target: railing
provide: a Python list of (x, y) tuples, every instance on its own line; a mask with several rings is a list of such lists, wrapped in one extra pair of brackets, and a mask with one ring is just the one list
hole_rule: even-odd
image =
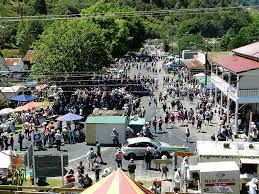
[(259, 97), (259, 89), (250, 89), (252, 90), (247, 89), (241, 90), (243, 89), (239, 90), (238, 91), (238, 96), (241, 97), (247, 97), (245, 96), (254, 97)]
[(246, 97), (259, 97), (259, 89), (241, 89), (237, 90), (236, 88), (231, 85), (230, 85), (224, 80), (220, 77), (212, 73), (211, 78), (212, 76), (212, 82), (224, 93), (229, 95), (233, 98)]

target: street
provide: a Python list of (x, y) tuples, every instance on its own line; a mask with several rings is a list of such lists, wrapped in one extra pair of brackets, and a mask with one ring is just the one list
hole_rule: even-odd
[[(160, 134), (155, 134), (155, 138), (159, 141), (167, 142), (172, 145), (187, 145), (193, 153), (195, 151), (196, 145), (197, 140), (209, 140), (213, 132), (217, 127), (216, 125), (212, 126), (204, 126), (203, 124), (202, 131), (199, 133), (196, 132), (196, 128), (190, 127), (190, 135), (189, 142), (185, 142), (185, 128), (174, 125), (173, 128), (166, 129), (164, 124), (164, 133)], [(89, 150), (91, 146), (87, 145), (84, 143), (79, 143), (75, 144), (66, 144), (61, 147), (61, 152), (56, 150), (55, 148), (49, 149), (42, 151), (35, 151), (35, 155), (60, 155), (61, 153), (68, 154), (69, 160), (69, 165), (68, 169), (73, 168), (76, 172), (76, 168), (79, 162), (79, 161), (83, 161), (84, 165), (88, 167), (86, 160), (86, 154)], [(156, 116), (158, 119), (161, 115), (163, 119), (165, 115), (160, 102), (156, 108), (153, 100), (150, 107), (148, 101), (149, 96), (145, 96), (141, 98), (141, 107), (145, 106), (146, 113), (145, 117), (147, 121), (152, 120)], [(137, 166), (136, 175), (136, 179), (141, 180), (152, 180), (157, 177), (158, 178), (161, 176), (160, 171), (150, 170), (146, 170), (144, 160), (136, 160), (135, 162)], [(131, 76), (140, 74), (141, 75), (157, 77), (159, 86), (157, 91), (154, 92), (154, 97), (158, 98), (159, 92), (165, 91), (165, 87), (163, 87), (163, 76), (168, 76), (168, 74), (162, 70), (159, 74), (155, 75), (151, 72), (143, 68), (140, 70), (133, 67), (130, 71)], [(104, 161), (108, 165), (103, 165), (102, 169), (109, 167), (113, 169), (116, 167), (115, 154), (117, 148), (111, 147), (101, 147), (102, 156)], [(182, 101), (183, 106), (188, 109), (192, 107), (195, 111), (195, 106), (198, 105), (196, 101), (191, 102), (187, 99)], [(123, 160), (123, 166), (126, 170), (129, 161)], [(169, 167), (169, 178), (172, 178), (173, 169)], [(162, 67), (163, 61), (158, 61), (157, 65), (158, 69)], [(94, 172), (91, 171), (87, 173), (94, 178)], [(31, 143), (26, 140), (24, 146), (27, 146)], [(167, 101), (168, 106), (170, 106), (170, 97)]]

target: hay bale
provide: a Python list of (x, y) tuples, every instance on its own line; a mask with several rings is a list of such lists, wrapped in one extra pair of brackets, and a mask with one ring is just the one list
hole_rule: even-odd
[(125, 113), (124, 112), (123, 110), (107, 110), (95, 108), (92, 114), (92, 116), (121, 116)]

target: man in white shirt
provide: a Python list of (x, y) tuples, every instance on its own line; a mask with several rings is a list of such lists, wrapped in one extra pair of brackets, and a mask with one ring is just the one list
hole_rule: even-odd
[(258, 189), (257, 190), (257, 185), (255, 184), (259, 181), (255, 178), (253, 178), (253, 179), (245, 185), (249, 188), (248, 193), (251, 194), (256, 194)]

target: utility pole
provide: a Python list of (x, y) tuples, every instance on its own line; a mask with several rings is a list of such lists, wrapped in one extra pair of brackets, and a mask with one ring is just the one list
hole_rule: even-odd
[(207, 86), (208, 78), (208, 43), (206, 40), (206, 47), (205, 62), (205, 86)]

